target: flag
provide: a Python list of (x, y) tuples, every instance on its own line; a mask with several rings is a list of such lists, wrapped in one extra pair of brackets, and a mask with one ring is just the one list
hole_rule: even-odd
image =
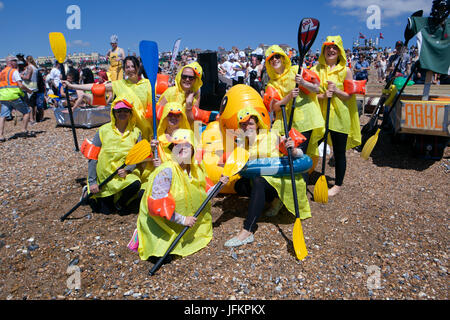
[(383, 34), (381, 32), (379, 37), (381, 38), (379, 39), (384, 39)]
[(172, 56), (170, 65), (170, 69), (172, 69), (174, 65), (174, 63), (178, 54), (180, 44), (181, 40), (182, 39), (177, 39), (174, 44), (174, 46), (172, 52)]
[(359, 33), (359, 38), (361, 39), (365, 39), (365, 37), (360, 31)]

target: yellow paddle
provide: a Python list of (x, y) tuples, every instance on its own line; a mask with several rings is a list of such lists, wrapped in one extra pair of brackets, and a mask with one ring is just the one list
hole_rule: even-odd
[[(151, 155), (151, 147), (148, 141), (144, 139), (139, 142), (132, 147), (128, 153), (125, 160), (124, 164), (118, 168), (108, 177), (104, 181), (100, 183), (98, 187), (100, 189), (107, 183), (117, 174), (119, 170), (124, 168), (129, 165), (137, 164), (143, 161)], [(82, 204), (94, 194), (89, 193), (84, 197), (70, 210), (59, 219), (63, 221), (72, 213)]]
[(380, 128), (378, 128), (375, 135), (371, 136), (367, 141), (364, 146), (360, 155), (364, 160), (367, 160), (368, 159), (376, 144), (378, 140), (378, 136), (380, 131)]
[[(247, 162), (249, 157), (249, 152), (245, 149), (240, 147), (236, 147), (233, 151), (233, 153), (228, 157), (224, 167), (223, 175), (230, 177), (236, 174), (244, 167)], [(179, 241), (189, 228), (187, 225), (182, 231), (175, 239), (170, 246), (164, 255), (157, 262), (152, 268), (149, 272), (149, 275), (153, 276), (160, 267), (166, 258), (174, 248)], [(207, 204), (220, 190), (223, 184), (220, 180), (214, 187), (212, 191), (208, 195), (194, 215), (195, 218), (201, 213)]]
[[(296, 219), (294, 224), (293, 233), (293, 242), (294, 250), (296, 255), (299, 260), (303, 260), (308, 254), (305, 242), (301, 223), (299, 213), (297, 193), (293, 168), (292, 152), (292, 148), (288, 148), (288, 157), (290, 169), (290, 173), (292, 188), (294, 204)], [(281, 105), (282, 114), (285, 133), (288, 138), (288, 125), (286, 121), (286, 115), (285, 106)]]
[(322, 163), (322, 174), (317, 181), (315, 185), (313, 194), (314, 196), (314, 201), (322, 203), (328, 203), (328, 186), (325, 174), (326, 156), (327, 142), (329, 130), (329, 118), (331, 102), (331, 98), (328, 98), (327, 102), (327, 106), (326, 123), (325, 130), (323, 154)]
[[(59, 63), (63, 64), (66, 58), (67, 50), (66, 42), (63, 34), (58, 32), (50, 32), (49, 37), (50, 45), (53, 53), (56, 59)], [(79, 148), (76, 133), (73, 117), (72, 109), (70, 103), (70, 99), (67, 87), (65, 88), (65, 92), (70, 121), (71, 123), (71, 127), (73, 135), (75, 147), (75, 151), (79, 152)], [(61, 71), (63, 78), (65, 80), (65, 72), (63, 66)]]
[(59, 32), (53, 32), (49, 33), (49, 39), (51, 48), (56, 60), (60, 63), (64, 63), (66, 57), (67, 51), (66, 42), (63, 34)]
[[(395, 107), (402, 94), (406, 87), (411, 77), (415, 72), (419, 65), (416, 61), (412, 67), (409, 75), (408, 76), (401, 89), (397, 92), (389, 110), (383, 117), (383, 123), (389, 119), (390, 114)], [(381, 129), (379, 125), (376, 133), (368, 139), (363, 148), (361, 152), (360, 157), (366, 160), (370, 157), (370, 155), (378, 141), (378, 136)]]

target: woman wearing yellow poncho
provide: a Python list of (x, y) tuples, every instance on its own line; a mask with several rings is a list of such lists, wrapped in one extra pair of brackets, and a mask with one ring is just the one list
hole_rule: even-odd
[(159, 257), (163, 256), (173, 241), (186, 225), (190, 227), (172, 251), (173, 255), (186, 256), (192, 254), (208, 245), (212, 237), (212, 226), (211, 207), (209, 203), (197, 218), (192, 217), (207, 196), (205, 189), (206, 185), (203, 165), (195, 163), (194, 156), (195, 148), (192, 130), (179, 129), (173, 133), (171, 146), (172, 152), (172, 159), (162, 163), (151, 175), (140, 206), (140, 210), (137, 222), (137, 235), (138, 243), (137, 250), (141, 259), (146, 260), (150, 257)]
[[(81, 148), (84, 155), (89, 159), (88, 170), (89, 175), (88, 180), (88, 191), (94, 195), (88, 200), (94, 212), (99, 212), (107, 214), (115, 212), (124, 213), (133, 207), (128, 207), (130, 199), (138, 195), (138, 199), (134, 203), (139, 203), (141, 194), (138, 194), (141, 186), (139, 170), (136, 169), (136, 165), (131, 165), (119, 170), (117, 175), (99, 190), (99, 184), (112, 174), (116, 169), (122, 165), (129, 151), (135, 144), (141, 140), (141, 132), (135, 125), (135, 118), (133, 110), (133, 105), (124, 99), (119, 99), (112, 102), (111, 115), (111, 122), (100, 127), (95, 136), (92, 142), (86, 139)], [(87, 192), (86, 188), (83, 192)]]
[[(238, 195), (250, 197), (248, 212), (243, 228), (237, 236), (227, 241), (224, 245), (228, 247), (234, 247), (253, 242), (256, 223), (264, 208), (265, 202), (271, 203), (271, 207), (265, 215), (272, 216), (276, 215), (284, 204), (288, 210), (295, 215), (295, 210), (292, 189), (291, 177), (260, 176), (251, 179), (243, 178), (239, 179), (235, 184), (235, 190)], [(267, 127), (262, 120), (260, 114), (250, 107), (246, 107), (238, 112), (238, 119), (240, 128), (243, 132), (245, 137), (242, 141), (249, 152), (249, 160), (259, 157), (280, 157), (279, 147), (280, 137), (273, 131), (269, 131)], [(310, 207), (306, 195), (306, 184), (301, 174), (295, 175), (295, 181), (297, 189), (300, 219), (310, 218), (311, 214)], [(303, 156), (303, 151), (299, 148), (293, 148), (293, 157), (299, 157)], [(285, 142), (286, 148), (290, 147), (294, 147), (294, 143), (290, 137)]]
[[(206, 111), (199, 108), (200, 100), (200, 88), (203, 86), (202, 77), (203, 70), (199, 63), (193, 62), (183, 67), (177, 74), (175, 80), (175, 85), (165, 90), (158, 101), (157, 110), (158, 120), (161, 117), (163, 108), (167, 102), (179, 102), (187, 112), (188, 119), (191, 123), (196, 119), (208, 124), (211, 111)], [(193, 113), (188, 114), (189, 110)]]
[(148, 182), (149, 176), (154, 169), (154, 166), (157, 166), (166, 161), (171, 160), (171, 151), (169, 147), (172, 142), (172, 136), (175, 131), (179, 129), (192, 129), (192, 125), (189, 121), (186, 113), (180, 103), (176, 102), (169, 102), (164, 106), (161, 118), (158, 125), (157, 134), (157, 140), (152, 140), (151, 143), (152, 148), (158, 147), (158, 159), (154, 159), (152, 163), (148, 163), (143, 172), (141, 178), (142, 184), (142, 188), (145, 189)]
[[(291, 114), (293, 98), (295, 100), (295, 106), (292, 127), (303, 134), (307, 139), (301, 146), (303, 152), (313, 157), (318, 155), (318, 141), (323, 137), (324, 131), (324, 122), (317, 99), (316, 95), (319, 91), (319, 83), (316, 75), (306, 68), (302, 68), (302, 75), (297, 74), (299, 66), (291, 66), (291, 61), (282, 49), (277, 45), (273, 45), (266, 50), (266, 69), (270, 79), (266, 88), (266, 92), (264, 98), (264, 102), (269, 111), (275, 111), (275, 120), (272, 126), (272, 130), (276, 130), (284, 135), (284, 127), (281, 109), (281, 105), (285, 105), (288, 120)], [(297, 83), (300, 88), (295, 88)]]
[(322, 46), (318, 64), (311, 69), (319, 75), (320, 81), (320, 93), (318, 97), (323, 116), (326, 117), (327, 107), (327, 100), (331, 99), (329, 120), (330, 138), (328, 140), (333, 147), (333, 152), (335, 159), (335, 185), (328, 192), (328, 196), (335, 196), (340, 190), (344, 179), (346, 168), (346, 150), (353, 148), (361, 144), (360, 122), (355, 95), (344, 92), (344, 80), (353, 80), (352, 72), (346, 65), (346, 54), (343, 45), (342, 40), (340, 36), (328, 36)]
[[(153, 132), (151, 116), (152, 104), (152, 94), (151, 85), (148, 79), (143, 78), (141, 74), (140, 62), (135, 56), (128, 56), (123, 60), (123, 65), (125, 74), (125, 78), (110, 82), (104, 84), (106, 91), (114, 93), (116, 97), (124, 97), (134, 106), (136, 126), (141, 130), (143, 138), (149, 140), (151, 139)], [(79, 90), (91, 90), (93, 85), (94, 84), (83, 84), (81, 85), (71, 84), (66, 81), (63, 81), (64, 85), (70, 89)]]

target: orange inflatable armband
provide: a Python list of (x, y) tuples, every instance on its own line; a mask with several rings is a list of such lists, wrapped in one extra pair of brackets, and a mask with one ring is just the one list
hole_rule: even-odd
[(343, 85), (344, 83), (344, 91), (349, 94), (358, 94), (365, 95), (366, 91), (366, 87), (365, 85), (367, 81), (368, 80), (344, 80)]
[(91, 91), (93, 95), (93, 100), (92, 105), (97, 106), (106, 106), (106, 100), (105, 95), (106, 89), (104, 84), (93, 84)]
[(175, 210), (175, 201), (172, 195), (169, 193), (166, 197), (158, 199), (154, 199), (151, 195), (147, 199), (147, 203), (150, 215), (158, 216), (168, 219), (166, 220), (170, 220)]
[(98, 155), (101, 149), (101, 147), (98, 147), (91, 143), (93, 142), (89, 141), (91, 140), (85, 139), (82, 144), (80, 148), (81, 153), (88, 159), (91, 160), (98, 160)]
[(167, 88), (168, 90), (169, 84), (169, 75), (165, 74), (159, 74), (158, 72), (157, 77), (157, 81), (155, 90), (157, 95), (160, 95), (164, 93)]
[(209, 123), (210, 115), (211, 115), (211, 111), (207, 111), (199, 108), (200, 107), (194, 106), (193, 106), (192, 110), (194, 117), (195, 121), (196, 120), (202, 121), (202, 123), (207, 124)]
[[(306, 68), (302, 68), (302, 78), (306, 81), (314, 84), (316, 83), (320, 84), (320, 80), (317, 74), (313, 71)], [(306, 94), (309, 94), (310, 92), (310, 91), (303, 87), (300, 87), (300, 90)]]
[(278, 101), (282, 99), (281, 98), (277, 90), (271, 86), (267, 86), (263, 99), (263, 102), (269, 112), (270, 112), (270, 106), (272, 99), (274, 99)]
[(145, 114), (145, 118), (148, 119), (152, 118), (153, 111), (152, 108), (152, 104), (150, 101), (147, 105), (146, 111)]
[[(307, 140), (305, 136), (294, 128), (291, 128), (290, 132), (289, 133), (289, 137), (294, 141), (294, 145), (296, 149), (300, 144), (301, 144)], [(289, 155), (288, 154), (287, 150), (285, 146), (285, 141), (282, 141), (279, 145), (279, 151), (285, 155)]]

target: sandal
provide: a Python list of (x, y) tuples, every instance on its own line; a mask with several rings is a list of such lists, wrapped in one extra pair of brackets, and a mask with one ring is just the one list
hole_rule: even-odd
[(5, 142), (6, 140), (6, 138), (2, 138), (1, 140), (0, 138), (0, 142)]
[(225, 242), (224, 246), (229, 247), (237, 247), (246, 244), (251, 243), (254, 241), (254, 237), (253, 233), (246, 238), (242, 240), (238, 239), (238, 237), (237, 236)]

